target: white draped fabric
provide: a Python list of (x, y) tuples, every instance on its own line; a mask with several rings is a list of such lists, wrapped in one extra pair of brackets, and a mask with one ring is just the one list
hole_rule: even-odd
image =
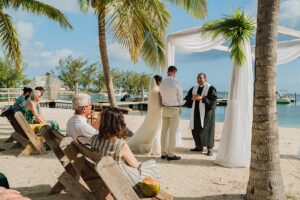
[[(249, 167), (250, 163), (251, 149), (251, 132), (253, 108), (253, 86), (252, 63), (252, 58), (254, 58), (254, 46), (252, 50), (249, 42), (244, 44), (243, 49), (246, 55), (246, 62), (241, 66), (233, 65), (231, 78), (231, 82), (229, 90), (229, 95), (222, 134), (216, 162), (221, 165), (228, 167)], [(208, 36), (203, 37), (203, 27), (198, 28), (194, 28), (174, 33), (168, 36), (167, 45), (167, 66), (174, 65), (175, 63), (175, 49), (179, 48), (189, 52), (202, 52), (214, 49), (224, 51), (228, 51), (228, 47), (222, 45), (225, 41), (221, 36), (213, 40)], [(297, 39), (288, 41), (278, 42), (277, 59), (277, 64), (285, 64), (299, 57), (300, 55), (300, 39)], [(177, 136), (180, 141), (181, 139), (180, 131)], [(281, 33), (285, 33), (280, 29)]]
[(243, 48), (246, 56), (246, 62), (241, 66), (234, 65), (233, 67), (229, 92), (229, 98), (228, 96), (227, 106), (222, 134), (217, 156), (215, 161), (216, 163), (226, 167), (250, 167), (251, 149), (251, 143), (253, 103), (253, 82), (252, 67), (251, 50), (250, 43), (246, 43)]
[[(247, 62), (242, 66), (233, 65), (232, 71), (231, 84), (229, 92), (229, 96), (221, 142), (220, 147), (222, 150), (218, 152), (218, 156), (216, 162), (225, 166), (236, 167), (245, 167), (249, 166), (250, 160), (250, 150), (252, 115), (253, 85), (251, 50), (250, 44), (249, 42), (243, 46), (247, 56)], [(204, 30), (201, 28), (196, 28), (188, 30), (175, 33), (169, 36), (167, 42), (167, 66), (174, 65), (175, 59), (175, 47), (180, 48), (186, 51), (193, 52), (204, 52), (218, 47), (225, 42), (223, 38), (219, 37), (213, 40), (212, 38), (206, 35), (205, 37), (200, 33)]]
[(293, 40), (280, 42), (278, 43), (277, 56), (277, 64), (285, 64), (294, 60), (300, 56), (300, 39), (297, 39)]
[[(277, 57), (277, 63), (278, 65), (283, 64), (285, 64), (294, 60), (299, 57), (300, 57), (300, 39), (293, 39), (295, 40), (284, 41), (278, 42)], [(213, 48), (216, 50), (217, 50), (229, 52), (229, 50), (227, 46), (220, 45)], [(255, 51), (255, 46), (252, 46), (252, 58), (254, 61), (255, 55), (254, 49)]]

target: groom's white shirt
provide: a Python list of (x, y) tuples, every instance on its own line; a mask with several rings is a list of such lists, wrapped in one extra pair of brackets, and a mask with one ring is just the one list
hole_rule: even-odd
[(183, 94), (182, 89), (178, 81), (173, 78), (174, 77), (168, 76), (167, 78), (163, 79), (160, 85), (160, 92), (162, 100), (162, 104), (165, 106), (179, 106), (183, 105)]

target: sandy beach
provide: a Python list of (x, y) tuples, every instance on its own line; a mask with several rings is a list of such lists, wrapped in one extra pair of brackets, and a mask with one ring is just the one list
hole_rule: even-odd
[[(225, 168), (214, 164), (214, 162), (218, 148), (223, 123), (216, 123), (216, 143), (213, 157), (188, 151), (194, 147), (192, 136), (188, 128), (189, 120), (181, 120), (180, 128), (182, 132), (184, 147), (177, 149), (178, 154), (183, 158), (179, 161), (168, 161), (162, 160), (158, 157), (142, 156), (137, 156), (140, 161), (150, 159), (155, 159), (160, 167), (162, 176), (165, 183), (174, 196), (174, 199), (179, 200), (205, 199), (210, 200), (237, 199), (241, 199), (246, 190), (249, 172), (249, 168)], [(47, 197), (47, 193), (56, 182), (58, 177), (64, 169), (51, 151), (48, 151), (47, 155), (33, 155), (26, 157), (15, 157), (21, 149), (9, 149), (13, 145), (4, 143), (5, 139), (9, 137), (13, 130), (6, 118), (0, 118), (0, 147), (7, 150), (0, 153), (0, 171), (7, 176), (11, 187), (18, 190), (24, 195), (37, 200), (72, 200), (77, 199), (68, 193), (64, 193)], [(300, 161), (294, 156), (300, 148), (300, 129), (279, 127), (280, 141), (281, 166), (285, 187), (286, 194), (292, 197), (291, 199), (300, 199)], [(47, 119), (55, 120), (60, 124), (63, 134), (65, 130), (67, 121), (73, 114), (73, 110), (42, 108), (43, 116)], [(125, 115), (127, 125), (131, 130), (135, 131), (143, 121), (144, 117)]]

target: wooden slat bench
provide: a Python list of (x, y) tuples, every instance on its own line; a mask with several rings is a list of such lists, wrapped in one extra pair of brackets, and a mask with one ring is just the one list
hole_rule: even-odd
[(30, 155), (33, 151), (37, 151), (41, 155), (46, 153), (43, 143), (44, 140), (42, 136), (38, 134), (36, 134), (28, 123), (25, 118), (21, 112), (14, 112), (13, 110), (9, 109), (0, 115), (2, 116), (6, 116), (9, 121), (13, 127), (15, 131), (11, 134), (11, 137), (5, 142), (10, 142), (17, 141), (17, 143), (24, 147), (24, 150), (17, 156), (25, 156)]
[[(41, 128), (41, 132), (50, 147), (54, 152), (65, 169), (65, 170), (59, 178), (58, 182), (52, 189), (50, 193), (51, 194), (57, 193), (64, 189), (66, 189), (73, 194), (81, 197), (85, 196), (86, 197), (81, 199), (122, 200), (135, 200), (144, 199), (137, 195), (124, 176), (114, 161), (111, 157), (102, 157), (97, 153), (75, 142), (69, 137), (64, 137), (50, 128), (50, 127), (46, 125)], [(171, 195), (165, 192), (162, 192), (152, 200), (160, 200), (164, 199), (169, 200), (173, 199)]]

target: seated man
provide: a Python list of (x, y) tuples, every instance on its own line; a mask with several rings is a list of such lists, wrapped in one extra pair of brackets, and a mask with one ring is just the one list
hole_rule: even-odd
[(74, 115), (68, 120), (67, 125), (67, 129), (66, 131), (68, 136), (72, 137), (74, 141), (78, 142), (79, 141), (84, 144), (90, 144), (90, 138), (93, 136), (98, 134), (98, 130), (100, 123), (100, 113), (99, 115), (92, 125), (88, 124), (87, 121), (87, 116), (91, 114), (92, 104), (91, 98), (89, 95), (85, 94), (77, 94), (73, 96), (72, 103), (73, 108), (75, 111)]

